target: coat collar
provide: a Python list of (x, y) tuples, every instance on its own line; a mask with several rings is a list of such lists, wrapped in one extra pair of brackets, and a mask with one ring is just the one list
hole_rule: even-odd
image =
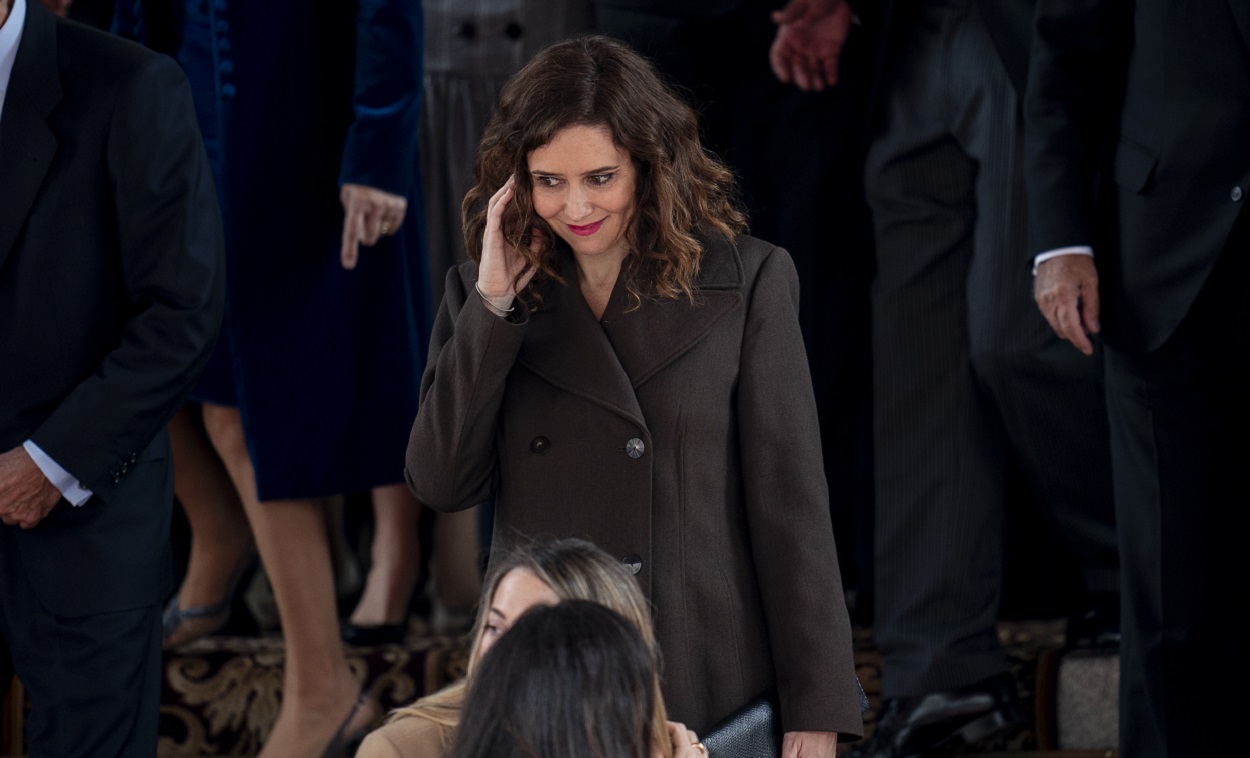
[(4, 177), (4, 191), (0, 199), (0, 268), (4, 264), (14, 244), (57, 150), (57, 139), (46, 120), (63, 96), (57, 64), (55, 17), (36, 2), (27, 2), (25, 23), (0, 123), (0, 177)]
[(695, 284), (695, 300), (644, 300), (639, 308), (628, 312), (628, 296), (619, 280), (605, 310), (602, 322), (596, 320), (577, 285), (577, 269), (571, 255), (565, 255), (560, 273), (566, 284), (551, 283), (544, 292), (544, 307), (533, 315), (518, 361), (550, 383), (606, 406), (645, 427), (645, 421), (636, 396), (636, 389), (681, 355), (694, 347), (717, 321), (740, 305), (744, 283), (742, 263), (735, 243), (718, 237), (704, 237), (704, 255)]

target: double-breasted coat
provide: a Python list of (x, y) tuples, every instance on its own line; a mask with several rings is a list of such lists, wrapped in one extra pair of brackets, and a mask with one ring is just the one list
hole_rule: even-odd
[(494, 498), (496, 544), (522, 536), (587, 537), (631, 567), (653, 605), (656, 634), (664, 660), (663, 691), (672, 717), (702, 731), (775, 684), (784, 731), (825, 730), (858, 735), (862, 729), (850, 634), (832, 531), (813, 395), (797, 318), (797, 277), (788, 253), (754, 238), (708, 239), (693, 301), (645, 299), (633, 310), (619, 280), (601, 319), (597, 321), (578, 289), (576, 267), (565, 248), (562, 283), (547, 283), (541, 308), (531, 311), (518, 302), (510, 320), (492, 315), (475, 292), (476, 264), (467, 262), (450, 273), (432, 337), (421, 402), (408, 449), (407, 480), (422, 501), (437, 509), (455, 510)]

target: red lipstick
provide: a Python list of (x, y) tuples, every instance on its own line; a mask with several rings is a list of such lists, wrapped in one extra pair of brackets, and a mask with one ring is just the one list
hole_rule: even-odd
[(572, 233), (578, 236), (588, 236), (592, 235), (598, 231), (605, 221), (602, 220), (591, 224), (580, 226), (569, 224), (567, 226)]

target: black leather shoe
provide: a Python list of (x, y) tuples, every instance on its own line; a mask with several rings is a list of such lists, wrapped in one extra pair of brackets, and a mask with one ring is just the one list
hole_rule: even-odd
[(912, 698), (889, 699), (884, 702), (872, 737), (857, 746), (848, 754), (850, 758), (917, 758), (946, 755), (968, 745), (974, 744), (1024, 725), (1026, 717), (1011, 674), (1002, 674), (965, 687)]
[(1102, 650), (1118, 648), (1120, 643), (1120, 628), (1119, 595), (1114, 593), (1093, 593), (1090, 598), (1089, 607), (1085, 612), (1071, 616), (1067, 620), (1065, 648), (1070, 649), (1085, 649)]
[(350, 645), (360, 647), (371, 647), (404, 643), (407, 631), (407, 623), (372, 625), (358, 625), (345, 621), (341, 626), (341, 640)]

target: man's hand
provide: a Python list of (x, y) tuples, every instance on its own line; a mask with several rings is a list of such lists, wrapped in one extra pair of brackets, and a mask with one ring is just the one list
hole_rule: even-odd
[(809, 731), (807, 732), (785, 732), (783, 739), (781, 758), (834, 758), (836, 754), (837, 742), (837, 732)]
[(772, 18), (779, 27), (769, 54), (770, 64), (775, 75), (784, 83), (793, 83), (801, 89), (820, 91), (837, 83), (840, 56), (851, 26), (852, 11), (845, 0), (789, 0), (785, 7), (773, 13)]
[(1100, 332), (1098, 278), (1094, 259), (1088, 255), (1071, 254), (1058, 256), (1044, 261), (1038, 268), (1034, 283), (1034, 298), (1043, 315), (1059, 337), (1070, 342), (1086, 355), (1093, 355), (1093, 346), (1088, 335)]
[(28, 529), (34, 527), (48, 514), (61, 498), (61, 494), (44, 475), (23, 447), (19, 446), (0, 455), (0, 521), (7, 525)]
[(67, 16), (73, 0), (40, 0), (42, 5), (53, 12), (57, 15), (63, 17)]
[(345, 184), (341, 187), (340, 198), (345, 211), (344, 226), (342, 238), (341, 261), (345, 269), (353, 269), (358, 261), (358, 245), (373, 246), (382, 237), (395, 233), (403, 223), (408, 202), (404, 197), (363, 185)]

